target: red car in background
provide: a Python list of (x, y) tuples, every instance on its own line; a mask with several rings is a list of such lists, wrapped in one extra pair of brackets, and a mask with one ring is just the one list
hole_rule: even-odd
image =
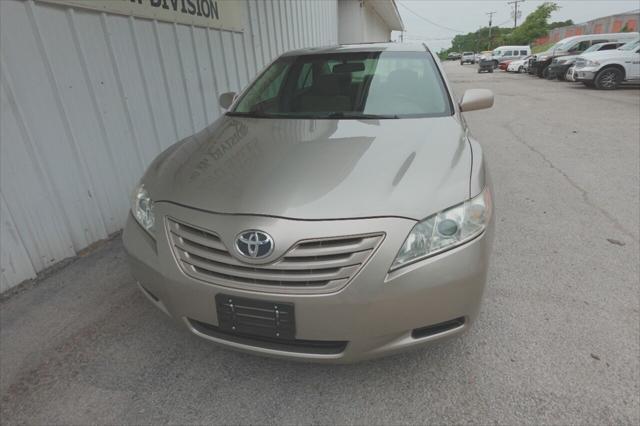
[(505, 71), (507, 70), (508, 66), (512, 61), (511, 60), (507, 60), (499, 63), (499, 69)]

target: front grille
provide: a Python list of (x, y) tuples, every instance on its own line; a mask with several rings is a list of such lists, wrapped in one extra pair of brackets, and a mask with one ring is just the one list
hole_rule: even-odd
[(327, 292), (343, 287), (362, 268), (381, 242), (383, 234), (373, 234), (337, 237), (323, 239), (303, 240), (293, 245), (282, 257), (271, 263), (263, 265), (254, 265), (245, 263), (233, 256), (216, 233), (168, 218), (168, 224), (170, 241), (176, 258), (183, 271), (193, 278), (230, 287), (272, 292), (284, 291), (289, 292)]

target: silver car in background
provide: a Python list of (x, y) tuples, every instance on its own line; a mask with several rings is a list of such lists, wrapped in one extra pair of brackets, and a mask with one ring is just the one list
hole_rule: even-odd
[(349, 362), (385, 355), (459, 334), (468, 329), (478, 312), (486, 278), (493, 233), (493, 204), (489, 178), (481, 145), (472, 138), (461, 112), (491, 107), (494, 95), (483, 89), (468, 90), (457, 103), (438, 60), (425, 46), (388, 43), (329, 47), (288, 52), (277, 59), (241, 94), (223, 93), (219, 103), (229, 111), (206, 129), (173, 145), (152, 162), (133, 194), (131, 212), (123, 237), (133, 275), (149, 300), (196, 335), (225, 346), (264, 355), (323, 362)]

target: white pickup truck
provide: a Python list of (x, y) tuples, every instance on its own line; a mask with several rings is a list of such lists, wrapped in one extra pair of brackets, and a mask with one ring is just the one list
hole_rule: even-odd
[(618, 88), (623, 81), (640, 81), (640, 39), (628, 43), (616, 50), (599, 51), (590, 53), (583, 54), (576, 59), (573, 74), (574, 80), (582, 82), (589, 87), (593, 87), (604, 90), (612, 90)]

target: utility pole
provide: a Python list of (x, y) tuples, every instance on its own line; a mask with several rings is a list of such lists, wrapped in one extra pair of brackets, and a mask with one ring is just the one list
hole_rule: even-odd
[(517, 21), (519, 16), (518, 13), (518, 4), (524, 2), (524, 0), (514, 0), (507, 3), (509, 4), (513, 4), (514, 6), (514, 30), (517, 26)]
[(489, 12), (485, 14), (489, 16), (489, 36), (488, 47), (489, 51), (491, 49), (492, 33), (492, 16), (498, 12)]

